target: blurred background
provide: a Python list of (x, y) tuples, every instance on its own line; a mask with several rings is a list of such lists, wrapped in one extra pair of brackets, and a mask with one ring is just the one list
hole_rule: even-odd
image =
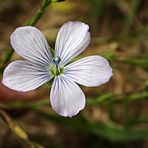
[[(92, 37), (91, 44), (78, 58), (84, 57), (84, 56), (97, 54), (106, 57), (109, 61), (113, 69), (114, 74), (111, 80), (106, 84), (100, 87), (90, 88), (82, 87), (85, 93), (87, 100), (86, 108), (76, 116), (71, 118), (65, 118), (58, 115), (52, 110), (49, 101), (49, 88), (45, 85), (37, 90), (24, 93), (13, 91), (0, 84), (0, 148), (84, 148), (148, 148), (148, 105), (147, 101), (148, 97), (148, 14), (148, 0), (67, 0), (64, 2), (50, 4), (42, 16), (34, 25), (42, 31), (46, 37), (50, 45), (54, 48), (57, 32), (63, 23), (69, 20), (82, 21), (89, 24)], [(14, 29), (25, 24), (31, 24), (33, 16), (35, 15), (42, 2), (41, 0), (0, 0), (0, 79), (2, 79), (2, 74), (4, 69), (10, 62), (20, 58), (11, 48), (9, 38)], [(43, 0), (45, 2), (50, 0)]]

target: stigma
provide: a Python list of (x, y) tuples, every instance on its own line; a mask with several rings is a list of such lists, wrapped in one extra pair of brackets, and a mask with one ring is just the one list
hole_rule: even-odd
[(58, 67), (59, 63), (60, 63), (61, 59), (60, 57), (55, 57), (54, 59), (53, 57), (53, 62), (56, 67)]
[(50, 70), (52, 75), (55, 76), (59, 75), (63, 73), (63, 66), (62, 68), (59, 64), (61, 60), (61, 58), (59, 57), (54, 57), (53, 60), (53, 66), (51, 66)]

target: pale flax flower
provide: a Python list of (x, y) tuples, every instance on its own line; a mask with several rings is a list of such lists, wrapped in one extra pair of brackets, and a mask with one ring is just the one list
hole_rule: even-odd
[(81, 110), (85, 107), (85, 96), (78, 84), (90, 87), (95, 86), (99, 86), (109, 81), (109, 80), (112, 75), (112, 70), (107, 60), (102, 57), (97, 55), (91, 56), (86, 57), (71, 63), (68, 63), (86, 49), (90, 42), (90, 37), (89, 26), (81, 22), (73, 22), (71, 21), (64, 24), (60, 29), (58, 33), (55, 45), (55, 52), (53, 58), (51, 53), (50, 48), (44, 36), (41, 31), (34, 27), (30, 26), (20, 27), (15, 30), (12, 34), (10, 38), (11, 44), (15, 51), (26, 60), (18, 60), (13, 62), (8, 65), (4, 71), (2, 82), (3, 84), (12, 89), (23, 92), (33, 90), (52, 79), (53, 79), (53, 83), (51, 87), (50, 99), (52, 108), (59, 114), (63, 116), (67, 116), (71, 117), (77, 114)]

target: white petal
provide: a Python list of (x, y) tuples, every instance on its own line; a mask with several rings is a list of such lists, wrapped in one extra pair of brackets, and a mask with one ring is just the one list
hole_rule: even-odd
[(64, 68), (64, 74), (73, 81), (82, 85), (91, 87), (92, 86), (98, 86), (105, 83), (109, 81), (111, 76), (112, 76), (112, 70), (110, 66), (109, 65), (108, 61), (104, 58), (100, 56), (90, 56), (81, 59), (68, 65)]
[(55, 55), (60, 57), (61, 59), (61, 64), (64, 65), (68, 63), (69, 62), (83, 51), (87, 47), (90, 42), (90, 36), (89, 27), (88, 25), (81, 22), (66, 22), (61, 28), (58, 33), (55, 48), (56, 53)]
[(35, 63), (36, 62), (43, 64), (47, 64), (51, 63), (51, 56), (48, 44), (44, 36), (41, 31), (34, 27), (30, 26), (26, 26), (24, 27), (20, 27), (15, 30), (12, 34), (10, 38), (11, 42), (11, 44), (14, 49), (19, 55), (28, 60)]
[(23, 91), (23, 92), (32, 90), (40, 86), (45, 83), (51, 79), (51, 77), (48, 71), (47, 67), (43, 67), (42, 65), (36, 65), (28, 61), (22, 60), (17, 60), (19, 61), (15, 61), (8, 65), (4, 71), (2, 82), (3, 84), (12, 89), (19, 91)]
[(75, 115), (81, 110), (84, 108), (85, 104), (85, 96), (84, 94), (78, 85), (74, 82), (64, 77), (64, 75), (59, 76), (55, 77), (51, 90), (51, 94), (50, 97), (52, 108), (59, 114), (66, 117), (66, 116), (71, 117)]

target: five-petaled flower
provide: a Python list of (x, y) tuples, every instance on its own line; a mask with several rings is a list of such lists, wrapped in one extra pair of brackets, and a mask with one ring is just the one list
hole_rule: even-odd
[(68, 63), (72, 60), (82, 52), (88, 46), (90, 41), (90, 37), (89, 26), (81, 22), (66, 22), (61, 28), (58, 33), (55, 45), (55, 52), (53, 58), (51, 53), (50, 48), (44, 36), (41, 31), (34, 27), (30, 26), (20, 27), (15, 30), (12, 34), (10, 38), (12, 46), (16, 52), (26, 60), (18, 60), (11, 63), (7, 66), (4, 72), (2, 82), (3, 84), (12, 89), (23, 92), (33, 90), (52, 79), (54, 79), (51, 89), (50, 98), (52, 108), (59, 114), (63, 116), (67, 116), (71, 117), (75, 115), (84, 108), (85, 104), (85, 95), (77, 84), (91, 87), (94, 86), (98, 86), (105, 83), (109, 81), (109, 80), (112, 75), (112, 70), (107, 60), (104, 58), (98, 55), (86, 57), (71, 63)]

